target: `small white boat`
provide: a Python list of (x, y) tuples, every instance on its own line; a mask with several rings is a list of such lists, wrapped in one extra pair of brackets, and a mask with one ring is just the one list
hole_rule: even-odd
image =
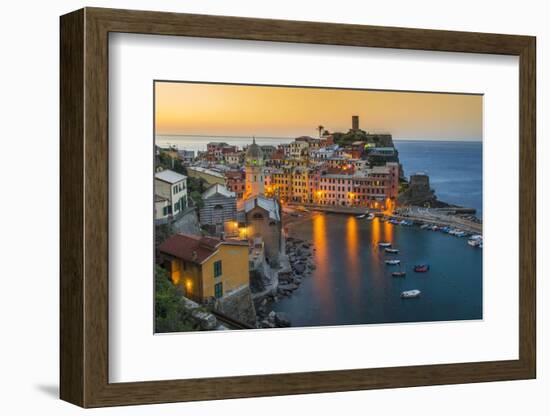
[(381, 247), (391, 247), (391, 243), (389, 242), (380, 242), (377, 244)]
[(375, 216), (373, 213), (370, 213), (369, 215), (368, 213), (367, 220), (372, 220), (376, 217)]
[(389, 260), (385, 260), (385, 263), (388, 265), (398, 265), (400, 264), (400, 260), (396, 259), (393, 259)]
[(483, 243), (479, 240), (473, 239), (469, 239), (468, 242), (469, 245), (474, 247), (478, 247)]
[(415, 289), (413, 290), (403, 291), (401, 294), (401, 298), (415, 298), (420, 296), (421, 292), (420, 290)]
[(385, 251), (386, 253), (395, 254), (399, 253), (399, 250), (394, 248), (385, 248)]
[(361, 219), (366, 217), (368, 215), (366, 214), (360, 214), (362, 215), (357, 215), (356, 218)]

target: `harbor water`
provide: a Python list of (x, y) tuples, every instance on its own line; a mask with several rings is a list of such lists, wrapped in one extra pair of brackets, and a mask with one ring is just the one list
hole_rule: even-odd
[[(398, 226), (376, 219), (371, 221), (348, 215), (315, 213), (311, 218), (289, 225), (288, 235), (311, 241), (315, 247), (314, 260), (316, 267), (311, 276), (304, 279), (298, 290), (273, 305), (274, 311), (287, 313), (294, 327), (305, 326), (441, 321), (482, 319), (482, 249), (468, 245), (466, 240), (440, 232), (423, 230), (415, 226)], [(482, 216), (482, 142), (395, 141), (406, 176), (419, 172), (427, 173), (439, 199), (446, 202), (476, 209), (478, 218)], [(401, 299), (400, 292), (414, 289), (421, 290), (421, 297), (412, 299)], [(399, 254), (388, 254), (377, 244), (384, 241), (392, 243), (392, 247), (399, 250)], [(428, 273), (414, 273), (413, 266), (422, 263), (430, 264)], [(393, 258), (401, 259), (401, 266), (386, 265), (384, 261)], [(406, 271), (406, 277), (392, 277), (392, 271)]]
[[(350, 215), (314, 213), (312, 217), (290, 225), (288, 229), (289, 235), (311, 241), (315, 247), (314, 258), (316, 268), (312, 273), (290, 297), (283, 298), (272, 306), (275, 311), (287, 313), (292, 322), (292, 327), (307, 326), (434, 321), (482, 319), (482, 249), (469, 246), (465, 239), (438, 232), (424, 230), (414, 226), (398, 226), (376, 219), (371, 221)], [(414, 299), (400, 299), (401, 291), (419, 289), (422, 296)], [(392, 246), (400, 250), (398, 254), (387, 254), (378, 242), (391, 242)], [(414, 273), (413, 266), (421, 263), (428, 263), (431, 269), (426, 273)], [(385, 259), (399, 258), (402, 265), (396, 266), (385, 265)], [(406, 271), (406, 277), (393, 277), (391, 272)]]

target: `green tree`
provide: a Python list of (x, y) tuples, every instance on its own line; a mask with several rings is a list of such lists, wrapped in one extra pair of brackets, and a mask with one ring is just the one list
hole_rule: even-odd
[(181, 332), (198, 330), (199, 328), (192, 320), (189, 312), (185, 307), (183, 302), (181, 290), (172, 284), (168, 275), (167, 271), (156, 265), (155, 274), (155, 332), (163, 333), (166, 332)]
[(190, 198), (198, 209), (200, 209), (204, 207), (204, 202), (202, 198), (202, 194), (200, 192), (196, 191), (192, 191), (189, 196)]
[(168, 224), (163, 224), (155, 226), (155, 243), (156, 247), (157, 247), (167, 239), (171, 236), (175, 234), (176, 232), (174, 228), (171, 223), (166, 223)]

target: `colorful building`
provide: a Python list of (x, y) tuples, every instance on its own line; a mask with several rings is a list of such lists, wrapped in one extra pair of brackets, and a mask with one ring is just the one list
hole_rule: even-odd
[(317, 188), (314, 193), (314, 199), (315, 203), (322, 205), (357, 206), (363, 206), (376, 209), (387, 209), (394, 205), (398, 193), (399, 165), (396, 163), (389, 163), (385, 166), (377, 166), (360, 173), (352, 174), (323, 174), (319, 175)]
[(221, 240), (216, 238), (195, 236), (186, 234), (175, 234), (162, 243), (159, 247), (159, 264), (167, 270), (173, 283), (181, 288), (185, 296), (199, 303), (205, 303), (212, 299), (220, 299), (230, 292), (249, 285), (248, 243), (236, 240)]
[(226, 181), (226, 185), (228, 189), (236, 194), (237, 199), (243, 199), (246, 188), (245, 172), (238, 170), (232, 170), (225, 172)]

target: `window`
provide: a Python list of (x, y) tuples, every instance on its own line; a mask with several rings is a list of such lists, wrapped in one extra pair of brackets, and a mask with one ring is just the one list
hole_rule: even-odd
[(223, 295), (223, 284), (221, 281), (220, 283), (216, 283), (214, 287), (214, 293), (216, 298), (221, 298)]
[(173, 194), (175, 195), (177, 192), (177, 186), (174, 186), (173, 189)]
[(222, 261), (220, 260), (214, 262), (214, 277), (218, 277), (221, 276), (222, 272)]

